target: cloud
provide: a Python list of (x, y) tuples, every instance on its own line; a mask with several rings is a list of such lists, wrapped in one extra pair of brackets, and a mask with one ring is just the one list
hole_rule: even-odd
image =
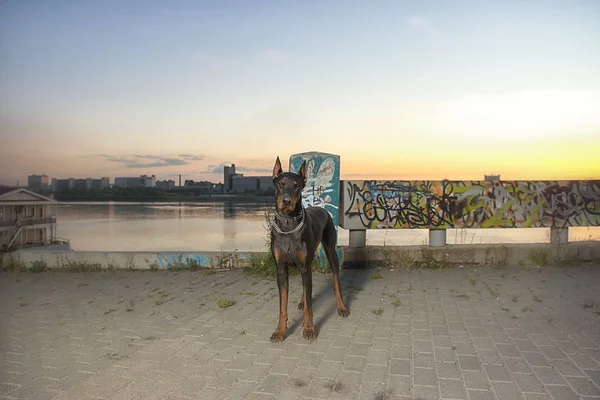
[(199, 161), (204, 159), (205, 157), (202, 155), (183, 154), (180, 154), (179, 156), (187, 160), (194, 161)]
[[(264, 173), (271, 173), (272, 169), (267, 168), (263, 168), (247, 167), (236, 165), (236, 172), (241, 173), (245, 172)], [(207, 168), (209, 169), (204, 173), (216, 174), (220, 174), (224, 173), (224, 165), (231, 165), (231, 163), (222, 163), (218, 165), (209, 165)]]
[(135, 155), (133, 156), (137, 158), (152, 159), (159, 159), (163, 158), (161, 156), (153, 155)]
[(191, 160), (199, 160), (201, 156), (185, 155), (181, 155), (178, 157), (166, 157), (146, 154), (146, 155), (119, 156), (101, 155), (103, 157), (108, 161), (123, 164), (124, 167), (129, 168), (157, 168), (174, 166), (189, 165)]
[(203, 171), (203, 173), (207, 173), (214, 174), (224, 173), (224, 166), (227, 165), (231, 165), (228, 163), (220, 163), (222, 164), (214, 165), (208, 165), (206, 171)]
[(428, 20), (422, 17), (416, 16), (412, 16), (405, 19), (406, 22), (412, 27), (417, 30), (431, 34), (436, 34), (437, 31)]
[(104, 156), (108, 161), (120, 163), (131, 163), (135, 162), (135, 158), (118, 157), (108, 156)]
[(125, 165), (128, 168), (153, 168), (158, 167), (175, 166), (186, 165), (190, 163), (185, 160), (177, 158), (161, 158), (156, 161), (152, 162), (138, 162)]
[(271, 173), (273, 169), (265, 168), (244, 167), (237, 167), (236, 165), (236, 171), (247, 172), (267, 173)]

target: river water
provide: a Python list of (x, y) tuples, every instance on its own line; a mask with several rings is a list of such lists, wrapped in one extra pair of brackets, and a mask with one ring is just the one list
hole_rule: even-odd
[[(211, 203), (136, 203), (113, 202), (59, 203), (57, 211), (57, 236), (70, 239), (73, 250), (100, 251), (256, 251), (265, 249), (267, 234), (265, 227), (265, 213), (272, 212), (274, 205), (267, 203), (218, 201)], [(541, 228), (522, 229), (483, 229), (447, 230), (447, 240), (448, 244), (509, 243), (549, 242), (549, 229)], [(409, 230), (367, 230), (367, 245), (422, 245), (428, 242), (428, 230), (413, 229)], [(600, 228), (596, 227), (570, 228), (569, 240), (600, 240)], [(348, 230), (338, 229), (338, 245), (348, 245)]]

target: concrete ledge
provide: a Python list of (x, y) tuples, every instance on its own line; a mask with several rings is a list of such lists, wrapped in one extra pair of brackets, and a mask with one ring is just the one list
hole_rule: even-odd
[(362, 268), (369, 267), (369, 264), (384, 264), (400, 268), (409, 268), (414, 265), (433, 264), (443, 265), (464, 264), (495, 265), (539, 265), (562, 264), (574, 261), (591, 261), (600, 259), (600, 241), (584, 241), (558, 245), (542, 243), (538, 244), (495, 244), (449, 245), (442, 247), (420, 246), (369, 246), (359, 249), (344, 247), (344, 268)]
[(52, 251), (28, 250), (24, 249), (11, 253), (0, 254), (0, 268), (8, 268), (15, 264), (29, 268), (33, 267), (55, 269), (89, 270), (110, 269), (132, 269), (149, 270), (172, 269), (199, 269), (203, 268), (222, 269), (242, 268), (248, 265), (252, 253), (194, 252), (113, 252), (63, 251)]
[[(449, 245), (444, 247), (416, 246), (369, 246), (359, 249), (339, 246), (343, 257), (342, 268), (367, 268), (382, 264), (393, 268), (410, 269), (420, 266), (435, 268), (459, 264), (498, 265), (540, 265), (563, 264), (571, 262), (600, 260), (600, 241), (584, 241), (562, 245), (544, 244), (495, 244)], [(0, 269), (13, 269), (17, 267), (31, 269), (64, 269), (85, 271), (107, 269), (133, 269), (140, 270), (183, 269), (224, 269), (243, 268), (249, 266), (253, 256), (268, 254), (264, 252), (170, 252), (96, 252), (51, 250), (45, 251), (24, 249), (11, 253), (0, 254)]]

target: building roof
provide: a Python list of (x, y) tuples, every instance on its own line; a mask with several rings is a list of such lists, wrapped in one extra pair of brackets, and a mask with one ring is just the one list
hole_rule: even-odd
[[(34, 192), (29, 190), (25, 188), (12, 188), (0, 187), (0, 202), (5, 203), (22, 203), (37, 202), (42, 201), (55, 202), (56, 200)], [(24, 194), (29, 198), (23, 199), (15, 198), (10, 194)]]
[(6, 193), (10, 192), (14, 190), (16, 190), (16, 188), (12, 187), (0, 187), (0, 195), (2, 195)]

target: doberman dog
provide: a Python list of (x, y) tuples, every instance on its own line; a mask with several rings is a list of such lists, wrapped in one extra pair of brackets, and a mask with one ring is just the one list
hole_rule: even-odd
[(346, 317), (350, 314), (343, 301), (339, 279), (339, 259), (335, 249), (337, 237), (332, 218), (326, 210), (320, 207), (310, 207), (304, 208), (302, 204), (302, 191), (306, 184), (306, 161), (303, 162), (298, 174), (290, 172), (283, 173), (279, 157), (277, 157), (273, 172), (273, 180), (275, 189), (276, 205), (275, 213), (271, 225), (270, 245), (272, 253), (276, 262), (280, 309), (278, 326), (270, 338), (272, 342), (282, 341), (286, 338), (288, 295), (289, 284), (288, 275), (288, 266), (295, 266), (299, 268), (302, 277), (303, 291), (302, 299), (298, 306), (304, 310), (303, 331), (303, 337), (310, 340), (317, 339), (313, 321), (312, 296), (312, 264), (318, 244), (322, 243), (333, 274), (333, 283), (337, 306), (337, 311), (340, 316)]

